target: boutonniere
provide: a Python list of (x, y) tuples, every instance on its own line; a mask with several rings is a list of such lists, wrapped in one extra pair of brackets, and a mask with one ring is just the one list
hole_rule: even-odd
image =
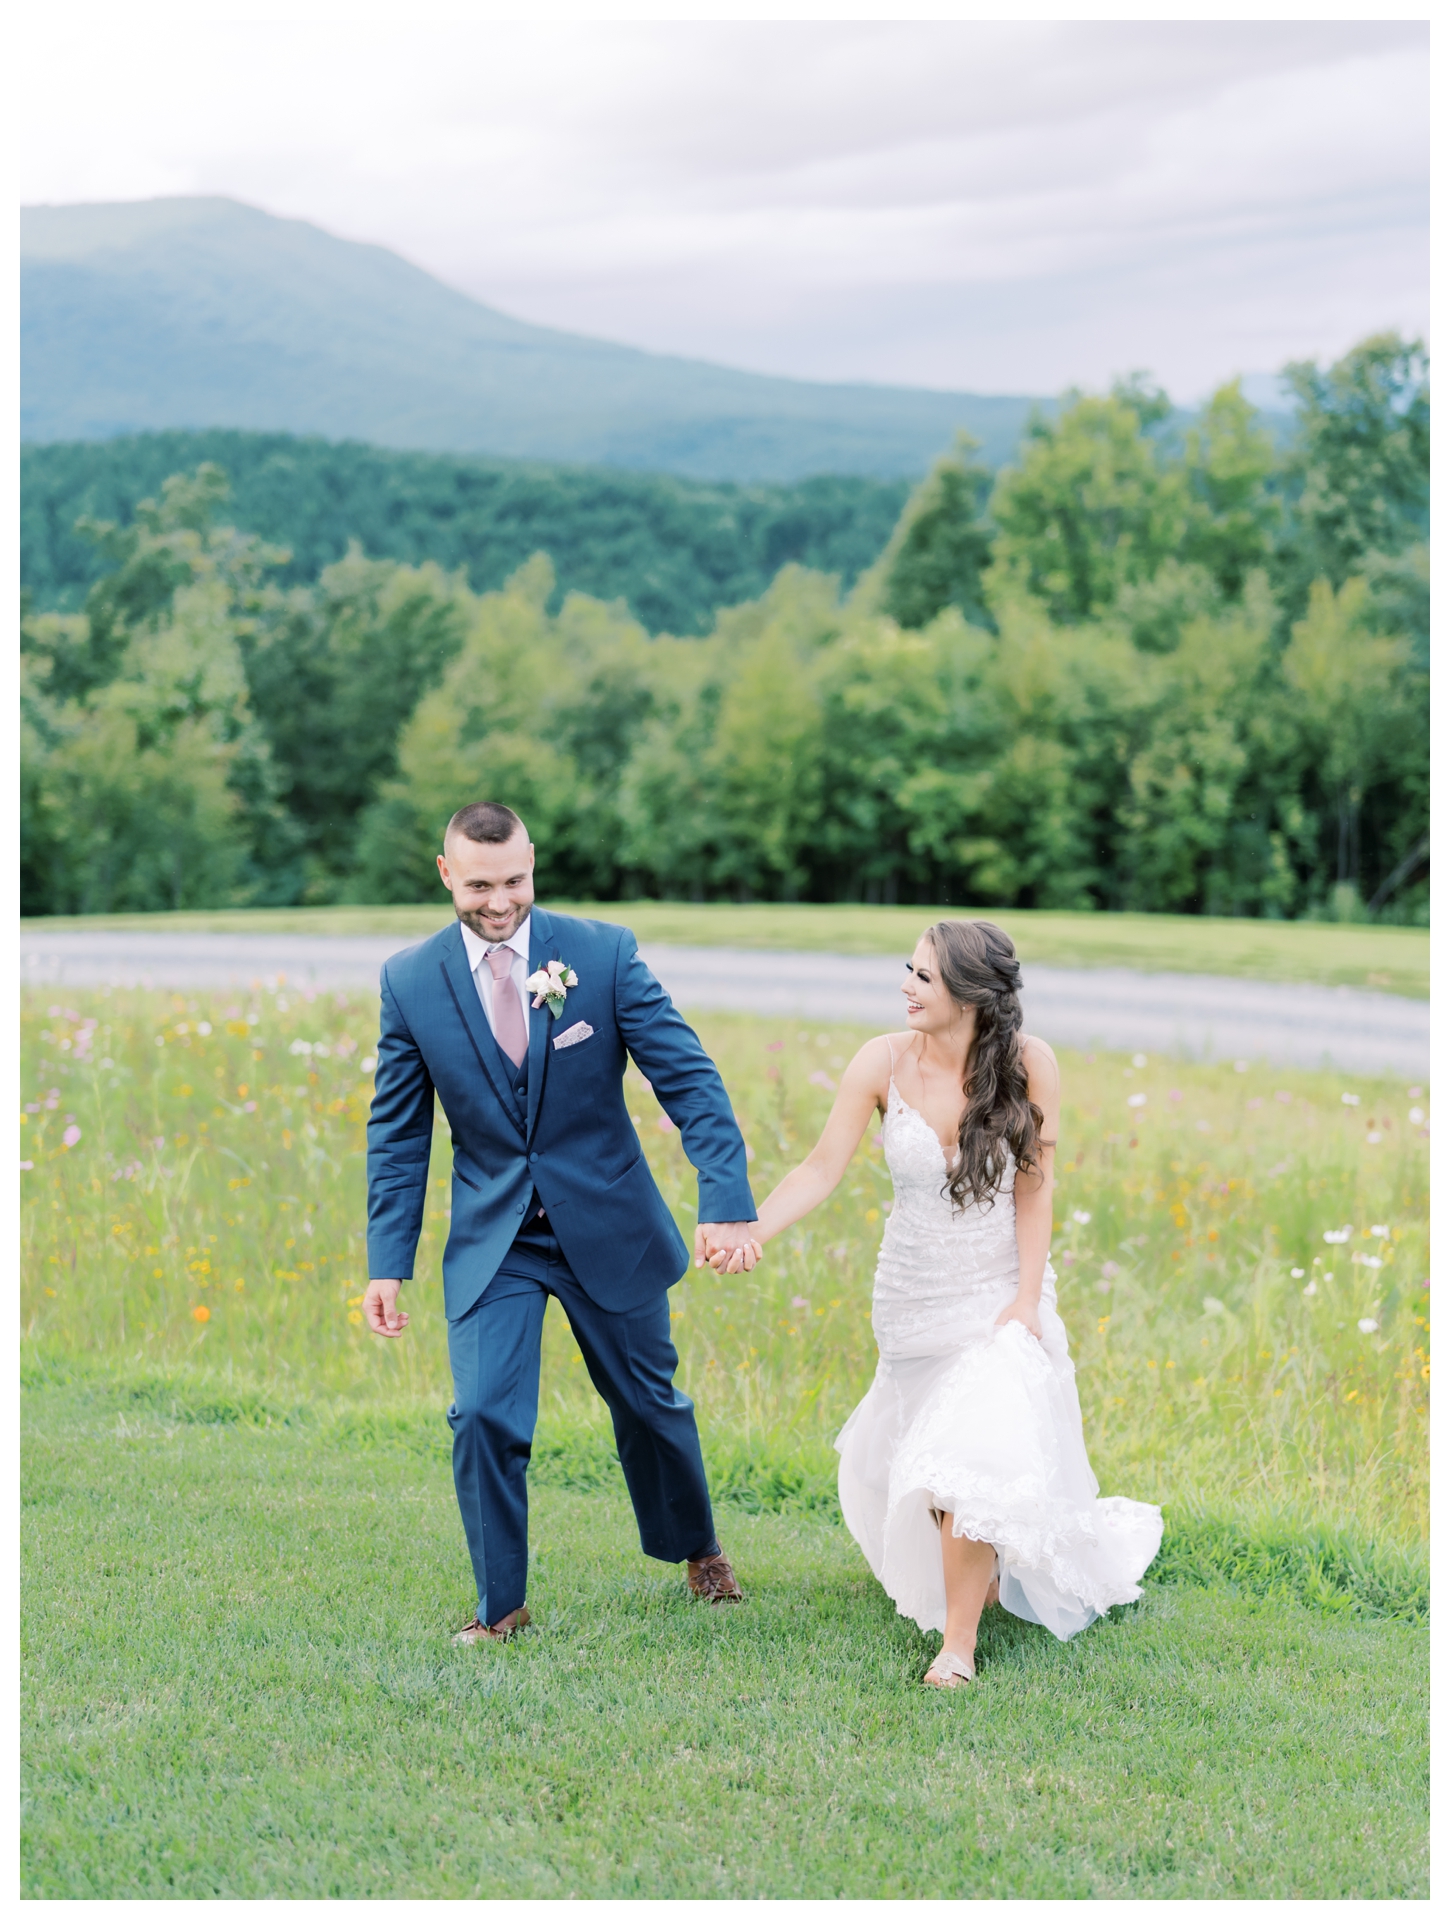
[(535, 1010), (546, 1004), (556, 1018), (563, 1010), (568, 990), (578, 985), (578, 976), (568, 964), (559, 960), (550, 960), (545, 967), (532, 974), (526, 981), (526, 990), (535, 995), (532, 1004)]

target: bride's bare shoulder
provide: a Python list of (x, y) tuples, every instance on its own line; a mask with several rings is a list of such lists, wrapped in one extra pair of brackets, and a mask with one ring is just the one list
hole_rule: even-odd
[(1023, 1033), (1018, 1036), (1024, 1064), (1030, 1079), (1035, 1070), (1049, 1076), (1055, 1081), (1060, 1075), (1055, 1052), (1046, 1041), (1034, 1035)]
[(884, 1090), (889, 1083), (893, 1069), (893, 1063), (901, 1060), (905, 1045), (914, 1037), (909, 1031), (875, 1036), (861, 1047), (851, 1061), (846, 1075), (857, 1083)]

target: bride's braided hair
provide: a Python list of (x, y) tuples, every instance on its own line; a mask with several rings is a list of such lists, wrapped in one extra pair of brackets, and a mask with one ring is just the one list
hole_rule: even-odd
[(987, 921), (942, 920), (924, 934), (935, 952), (942, 985), (955, 1003), (976, 1008), (976, 1028), (964, 1086), (967, 1102), (958, 1131), (958, 1157), (944, 1188), (955, 1207), (993, 1202), (1005, 1162), (1004, 1146), (1010, 1149), (1019, 1170), (1041, 1174), (1038, 1151), (1043, 1112), (1030, 1098), (1021, 1047), (1020, 968), (1012, 941), (1000, 928)]

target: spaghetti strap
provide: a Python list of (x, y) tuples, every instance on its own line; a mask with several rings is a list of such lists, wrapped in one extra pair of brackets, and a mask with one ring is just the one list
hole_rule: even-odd
[(887, 1045), (890, 1058), (891, 1074), (891, 1078), (894, 1082), (895, 1051), (890, 1034), (881, 1036)]

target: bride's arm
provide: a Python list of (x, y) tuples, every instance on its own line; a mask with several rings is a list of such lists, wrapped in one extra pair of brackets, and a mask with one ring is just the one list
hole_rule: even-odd
[(1051, 1240), (1053, 1212), (1054, 1161), (1060, 1114), (1060, 1081), (1055, 1055), (1046, 1042), (1029, 1037), (1024, 1044), (1024, 1063), (1027, 1069), (1028, 1097), (1043, 1113), (1037, 1156), (1039, 1172), (1018, 1172), (1014, 1187), (1019, 1268), (1018, 1292), (1013, 1303), (998, 1316), (998, 1325), (1017, 1319), (1040, 1339), (1039, 1305)]
[(760, 1208), (752, 1236), (763, 1245), (820, 1205), (834, 1191), (873, 1117), (884, 1107), (890, 1072), (889, 1047), (882, 1037), (867, 1043), (847, 1066), (824, 1130), (810, 1154), (777, 1184)]

